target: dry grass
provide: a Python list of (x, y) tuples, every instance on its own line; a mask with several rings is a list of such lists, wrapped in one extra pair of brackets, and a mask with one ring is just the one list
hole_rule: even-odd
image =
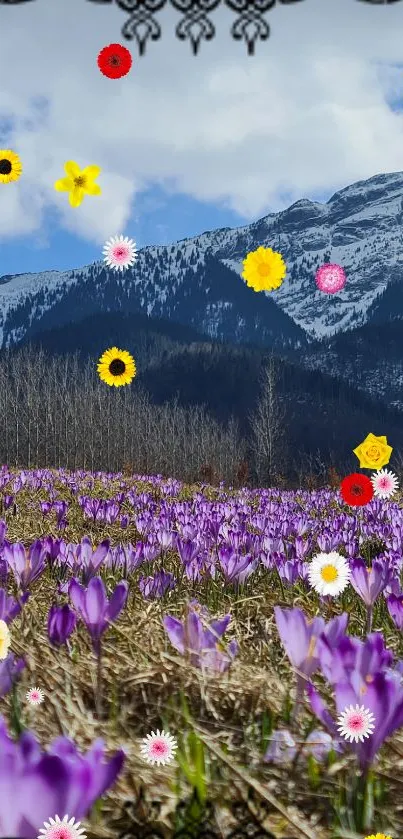
[[(320, 767), (318, 783), (309, 778), (304, 760), (286, 768), (265, 764), (262, 759), (270, 729), (288, 721), (290, 692), (293, 688), (293, 674), (278, 639), (273, 612), (273, 605), (299, 605), (309, 614), (314, 614), (318, 604), (297, 586), (285, 590), (285, 596), (275, 580), (266, 573), (253, 577), (240, 595), (218, 581), (195, 587), (186, 580), (162, 601), (148, 602), (141, 597), (136, 581), (143, 568), (132, 576), (128, 604), (117, 623), (107, 632), (103, 649), (103, 717), (98, 720), (95, 709), (95, 668), (87, 630), (82, 626), (72, 637), (71, 649), (52, 650), (47, 640), (46, 617), (50, 604), (56, 602), (55, 581), (48, 570), (32, 587), (32, 593), (21, 616), (12, 623), (12, 650), (18, 655), (24, 655), (27, 665), (18, 687), (23, 725), (34, 730), (44, 746), (61, 733), (72, 737), (82, 749), (101, 736), (111, 752), (122, 745), (128, 754), (125, 768), (117, 784), (94, 813), (91, 824), (94, 836), (114, 839), (117, 835), (125, 801), (136, 797), (143, 788), (146, 802), (159, 801), (158, 825), (168, 838), (172, 833), (173, 815), (179, 799), (190, 793), (190, 787), (176, 765), (157, 768), (149, 766), (139, 755), (140, 740), (152, 730), (164, 727), (177, 737), (194, 728), (204, 744), (209, 799), (213, 803), (217, 822), (225, 838), (232, 824), (227, 804), (254, 788), (256, 801), (265, 804), (265, 825), (279, 839), (330, 839), (334, 837), (362, 839), (362, 834), (333, 829), (330, 802), (335, 799), (347, 764), (352, 766), (352, 759), (343, 759), (328, 769)], [(231, 610), (232, 620), (226, 639), (236, 638), (241, 649), (228, 675), (207, 679), (176, 655), (162, 629), (162, 616), (167, 613), (182, 616), (185, 601), (195, 596), (218, 617)], [(85, 520), (75, 498), (61, 484), (58, 495), (70, 501), (69, 527), (60, 535), (53, 517), (42, 518), (38, 502), (47, 498), (43, 491), (22, 490), (18, 495), (18, 512), (6, 511), (7, 538), (27, 544), (50, 533), (76, 543), (87, 533), (96, 545), (106, 536), (113, 542), (136, 542), (140, 538), (132, 526), (123, 532), (119, 527), (94, 524)], [(387, 824), (393, 839), (403, 836), (403, 807), (400, 803), (403, 780), (403, 736), (399, 733), (385, 750), (376, 775), (388, 790), (377, 805), (382, 824)], [(389, 647), (403, 658), (402, 642), (384, 609), (376, 615), (375, 629), (384, 629)], [(365, 614), (356, 596), (339, 606), (352, 612), (350, 632), (363, 635)], [(24, 700), (26, 689), (35, 685), (42, 687), (46, 694), (45, 704), (33, 709)], [(305, 709), (298, 727), (298, 738), (307, 732), (313, 718)], [(111, 498), (116, 488), (111, 483), (107, 492), (102, 484), (90, 494)], [(2, 700), (3, 712), (10, 721), (11, 695)], [(177, 563), (172, 553), (164, 559), (164, 568), (171, 571)], [(109, 587), (117, 581), (111, 573), (102, 573)], [(195, 488), (190, 486), (184, 494), (191, 495)]]

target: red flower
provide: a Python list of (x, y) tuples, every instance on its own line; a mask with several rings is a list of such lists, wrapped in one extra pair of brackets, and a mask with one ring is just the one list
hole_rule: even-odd
[(99, 54), (97, 61), (99, 69), (104, 76), (115, 79), (123, 77), (130, 71), (132, 64), (132, 58), (129, 50), (119, 44), (111, 44), (102, 49)]
[(370, 502), (374, 494), (373, 486), (370, 478), (365, 475), (358, 473), (354, 473), (344, 478), (341, 483), (340, 489), (343, 500), (348, 504), (352, 506), (363, 506)]

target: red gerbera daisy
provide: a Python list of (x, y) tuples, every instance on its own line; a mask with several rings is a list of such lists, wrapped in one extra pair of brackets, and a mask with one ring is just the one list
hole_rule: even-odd
[(358, 473), (350, 474), (342, 480), (340, 490), (344, 501), (351, 506), (363, 506), (370, 502), (374, 494), (373, 486), (371, 480), (365, 475)]
[(119, 44), (111, 44), (102, 49), (99, 54), (97, 61), (99, 69), (104, 76), (115, 79), (123, 77), (130, 71), (132, 64), (132, 59), (131, 54), (127, 48)]

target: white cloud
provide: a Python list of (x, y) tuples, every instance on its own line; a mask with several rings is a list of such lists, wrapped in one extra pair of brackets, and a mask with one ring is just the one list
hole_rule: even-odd
[[(279, 7), (266, 15), (271, 27), (270, 40), (256, 44), (256, 55), (248, 57), (244, 43), (234, 41), (228, 32), (235, 15), (222, 9), (211, 14), (218, 30), (215, 39), (202, 45), (198, 57), (172, 34), (180, 15), (172, 10), (157, 15), (164, 30), (160, 41), (148, 43), (146, 55), (139, 59), (135, 42), (127, 42), (135, 61), (130, 75), (116, 82), (100, 75), (96, 63), (97, 54), (105, 44), (123, 40), (120, 31), (126, 15), (114, 5), (104, 7), (81, 0), (37, 0), (24, 6), (0, 7), (0, 78), (8, 80), (0, 93), (0, 129), (11, 120), (13, 129), (0, 140), (1, 147), (11, 147), (20, 154), (25, 171), (21, 180), (0, 189), (0, 232), (3, 239), (42, 230), (45, 209), (55, 213), (62, 227), (97, 243), (122, 230), (135, 207), (135, 193), (154, 183), (206, 200), (222, 202), (249, 218), (283, 206), (283, 194), (292, 200), (331, 191), (380, 172), (403, 170), (403, 114), (391, 112), (386, 100), (402, 88), (403, 70), (391, 67), (401, 56), (401, 26), (403, 22), (403, 3), (375, 7), (355, 0), (307, 0), (295, 5)], [(63, 176), (63, 164), (68, 159), (101, 166), (102, 197), (86, 198), (79, 209), (70, 209), (67, 194), (54, 192), (53, 181)]]

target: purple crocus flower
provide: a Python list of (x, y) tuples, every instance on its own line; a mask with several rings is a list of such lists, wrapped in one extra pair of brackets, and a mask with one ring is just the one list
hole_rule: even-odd
[(291, 609), (283, 609), (275, 607), (274, 612), (279, 635), (286, 652), (294, 668), (309, 679), (319, 667), (319, 661), (316, 643), (320, 636), (325, 635), (331, 646), (335, 645), (346, 629), (349, 617), (347, 613), (333, 619), (327, 624), (322, 617), (316, 617), (312, 620), (308, 620), (302, 610), (297, 608)]
[(33, 733), (25, 730), (17, 743), (9, 736), (4, 720), (0, 716), (0, 836), (19, 837), (23, 839), (36, 839), (40, 825), (49, 819), (49, 814), (66, 813), (77, 820), (87, 817), (94, 803), (113, 785), (121, 770), (125, 758), (123, 750), (117, 751), (110, 760), (105, 760), (104, 742), (97, 739), (86, 754), (79, 753), (74, 742), (65, 737), (59, 737), (50, 744), (47, 752), (42, 751)]
[(387, 599), (387, 607), (390, 615), (395, 625), (399, 630), (403, 630), (403, 595), (397, 597), (395, 594), (391, 594)]
[(288, 764), (292, 762), (297, 752), (297, 745), (290, 731), (286, 729), (279, 729), (273, 732), (271, 739), (264, 757), (264, 761), (269, 763), (284, 764)]
[(354, 589), (364, 602), (368, 609), (372, 607), (380, 593), (384, 590), (389, 581), (390, 575), (390, 570), (388, 564), (383, 561), (374, 560), (371, 567), (367, 567), (363, 559), (359, 558), (350, 561), (351, 575), (350, 582)]
[[(366, 709), (374, 715), (374, 730), (370, 736), (362, 742), (349, 744), (349, 746), (356, 754), (362, 769), (366, 770), (373, 761), (378, 751), (386, 738), (403, 725), (403, 687), (400, 674), (388, 670), (376, 673), (360, 692), (356, 691), (350, 681), (338, 682), (333, 689), (337, 715), (341, 714), (349, 706), (364, 705)], [(316, 689), (310, 683), (307, 690), (313, 713), (317, 716), (333, 736), (346, 747), (346, 741), (342, 741), (336, 726), (336, 722), (324, 703)]]
[(108, 601), (104, 584), (100, 577), (92, 577), (87, 588), (82, 587), (75, 577), (69, 584), (69, 596), (74, 607), (90, 633), (95, 654), (99, 657), (101, 646), (101, 637), (110, 623), (116, 619), (126, 604), (128, 593), (128, 581), (122, 581), (117, 585)]
[(41, 540), (36, 540), (30, 547), (27, 554), (24, 544), (18, 543), (5, 543), (3, 550), (4, 557), (12, 571), (19, 587), (23, 591), (42, 574), (45, 567), (45, 560), (46, 552)]
[(53, 645), (58, 646), (64, 645), (74, 630), (76, 625), (76, 616), (74, 612), (67, 603), (62, 606), (52, 605), (49, 611), (48, 616), (47, 627), (49, 639)]
[(220, 673), (228, 669), (238, 650), (237, 641), (231, 641), (226, 650), (220, 641), (227, 628), (230, 621), (230, 614), (214, 621), (209, 620), (208, 613), (206, 609), (199, 606), (198, 601), (192, 601), (188, 607), (186, 616), (183, 622), (171, 616), (166, 616), (163, 621), (164, 628), (173, 646), (183, 655), (187, 654), (192, 666)]
[(142, 595), (145, 599), (160, 599), (166, 594), (168, 590), (171, 590), (175, 587), (176, 581), (172, 574), (161, 569), (161, 571), (157, 572), (154, 576), (144, 577), (140, 577), (139, 582), (139, 588)]
[(21, 611), (21, 609), (29, 597), (29, 592), (23, 594), (18, 602), (13, 596), (7, 596), (5, 589), (0, 589), (0, 619), (5, 621), (9, 625)]
[(110, 547), (110, 543), (108, 539), (102, 541), (98, 547), (94, 551), (90, 539), (86, 536), (84, 536), (77, 548), (76, 555), (82, 570), (82, 581), (85, 586), (89, 581), (97, 572), (102, 563), (104, 562), (109, 552)]

